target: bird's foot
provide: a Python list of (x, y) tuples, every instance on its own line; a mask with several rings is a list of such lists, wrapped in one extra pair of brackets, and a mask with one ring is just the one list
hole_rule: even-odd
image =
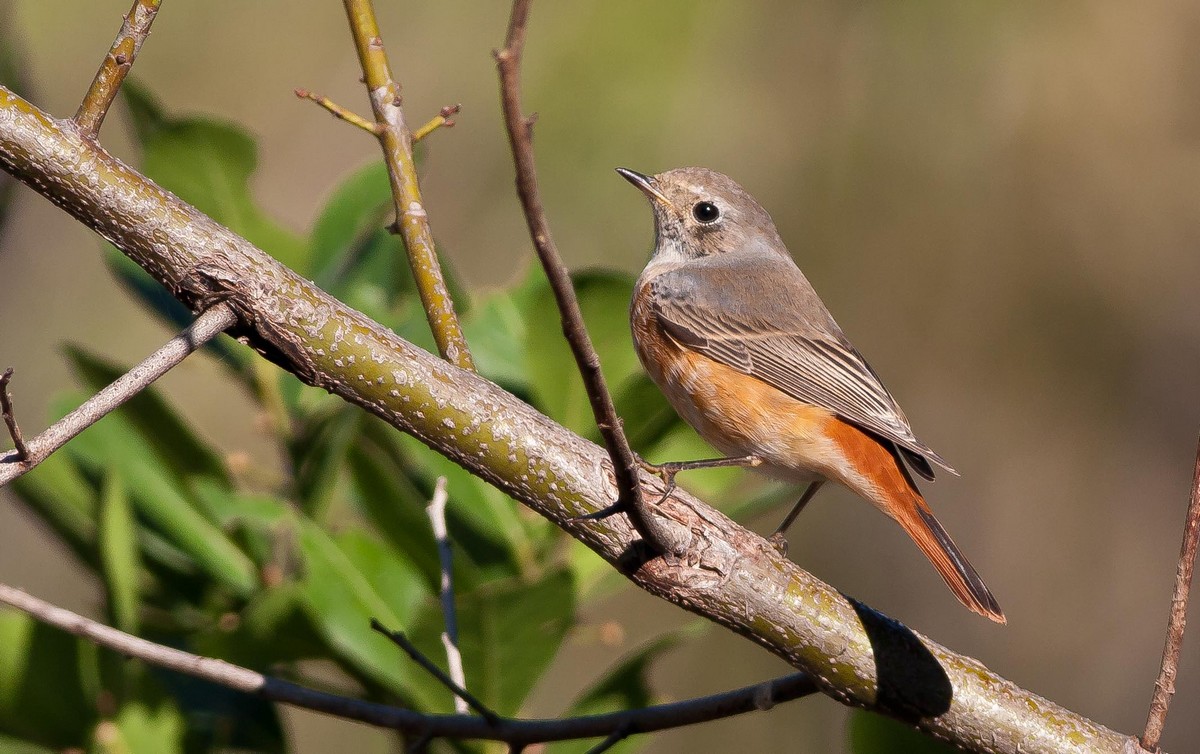
[(789, 543), (783, 531), (777, 531), (768, 538), (768, 541), (782, 557), (787, 557), (789, 548)]

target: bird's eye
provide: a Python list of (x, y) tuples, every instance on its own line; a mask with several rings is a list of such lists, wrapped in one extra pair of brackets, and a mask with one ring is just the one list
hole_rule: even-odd
[(720, 210), (715, 204), (705, 201), (701, 201), (694, 205), (692, 212), (695, 219), (699, 222), (705, 224), (709, 224), (714, 222), (720, 218)]

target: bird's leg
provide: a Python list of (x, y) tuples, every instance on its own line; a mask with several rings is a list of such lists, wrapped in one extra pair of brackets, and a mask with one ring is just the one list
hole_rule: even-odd
[(778, 550), (780, 554), (786, 557), (788, 549), (788, 543), (785, 535), (787, 530), (806, 506), (825, 483), (824, 479), (819, 479), (811, 483), (768, 540)]
[(695, 470), (710, 468), (741, 467), (758, 467), (763, 461), (759, 456), (747, 455), (748, 456), (728, 457), (679, 462), (670, 462), (656, 465), (639, 458), (639, 464), (647, 471), (659, 477), (666, 485), (666, 490), (655, 505), (660, 504), (668, 498), (677, 487), (675, 478), (678, 473)]
[[(664, 502), (677, 488), (675, 478), (677, 474), (686, 471), (710, 468), (737, 467), (756, 467), (762, 463), (762, 458), (752, 455), (736, 457), (728, 457), (681, 462), (672, 462), (661, 464), (652, 464), (638, 456), (637, 461), (642, 469), (659, 477), (666, 486), (665, 491), (653, 505), (657, 506)], [(583, 516), (575, 517), (579, 520), (601, 520), (622, 511), (618, 505), (614, 504), (600, 510)]]

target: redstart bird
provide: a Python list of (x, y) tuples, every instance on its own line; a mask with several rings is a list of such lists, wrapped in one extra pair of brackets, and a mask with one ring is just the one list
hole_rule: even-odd
[(641, 363), (678, 413), (720, 452), (758, 466), (774, 477), (810, 485), (772, 539), (781, 545), (788, 526), (826, 480), (835, 480), (870, 502), (902, 526), (964, 606), (999, 623), (1007, 622), (995, 598), (930, 510), (908, 470), (932, 481), (935, 465), (957, 474), (940, 456), (916, 438), (905, 415), (870, 366), (848, 340), (792, 258), (766, 210), (736, 182), (721, 173), (690, 166), (650, 176), (622, 168), (617, 171), (649, 197), (655, 216), (656, 242), (653, 255), (637, 281), (631, 305), (632, 336)]

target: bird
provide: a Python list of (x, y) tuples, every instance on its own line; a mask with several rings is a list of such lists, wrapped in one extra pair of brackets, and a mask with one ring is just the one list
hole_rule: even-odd
[[(741, 186), (723, 173), (700, 167), (680, 167), (651, 176), (621, 167), (616, 171), (648, 197), (655, 219), (655, 250), (634, 285), (630, 317), (634, 346), (642, 365), (679, 415), (716, 449), (729, 456), (710, 465), (729, 465), (740, 460), (777, 479), (809, 485), (771, 539), (786, 553), (786, 529), (826, 481), (835, 481), (869, 502), (900, 525), (937, 570), (953, 594), (965, 607), (998, 623), (1007, 623), (997, 600), (933, 514), (912, 475), (933, 481), (936, 467), (958, 474), (940, 455), (916, 438), (906, 416), (875, 372), (842, 331), (790, 254), (769, 213)], [(671, 469), (693, 468), (685, 462)]]

